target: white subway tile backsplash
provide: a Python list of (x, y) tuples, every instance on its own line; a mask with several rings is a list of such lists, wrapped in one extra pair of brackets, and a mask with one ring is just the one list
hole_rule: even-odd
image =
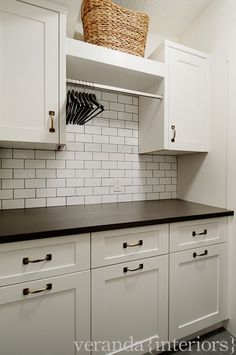
[(106, 127), (102, 127), (102, 134), (105, 135), (113, 136), (117, 136), (117, 128)]
[(19, 159), (17, 158), (24, 159), (34, 159), (34, 150), (27, 150), (17, 149), (13, 149), (13, 158)]
[(116, 195), (106, 195), (102, 196), (102, 203), (116, 203), (118, 199)]
[(101, 203), (102, 201), (102, 200), (101, 196), (85, 196), (85, 204), (94, 204)]
[(10, 200), (2, 200), (2, 209), (20, 209), (24, 208), (24, 199), (14, 199)]
[(0, 159), (2, 158), (6, 159), (14, 157), (13, 156), (13, 154), (12, 149), (7, 149), (1, 148), (0, 151)]
[(48, 188), (53, 187), (65, 187), (66, 181), (66, 179), (62, 179), (58, 178), (56, 179), (47, 179), (47, 186)]
[(67, 179), (67, 186), (70, 187), (75, 187), (84, 186), (84, 179), (80, 178), (75, 178), (71, 179)]
[(94, 177), (104, 178), (108, 178), (109, 176), (109, 170), (105, 170), (101, 169), (99, 170), (94, 170), (93, 173)]
[(14, 169), (14, 178), (26, 178), (24, 179), (30, 178), (28, 179), (32, 178), (35, 178), (35, 170), (33, 169)]
[(110, 105), (110, 110), (119, 111), (123, 112), (125, 109), (125, 105), (121, 103), (119, 103), (111, 102)]
[(109, 143), (109, 136), (101, 135), (94, 135), (93, 138), (93, 142), (96, 143)]
[(122, 94), (118, 95), (118, 102), (121, 103), (128, 104), (132, 104), (133, 100), (132, 102), (132, 97), (127, 95), (120, 95)]
[[(65, 150), (59, 151), (12, 149), (0, 149), (0, 209), (24, 208), (99, 203), (108, 203), (154, 199), (177, 198), (177, 157), (172, 155), (138, 155), (138, 97), (96, 91), (97, 96), (106, 109), (103, 113), (84, 126), (67, 125), (67, 142)], [(120, 184), (120, 192), (114, 191), (114, 185), (117, 178)]]
[(25, 188), (30, 188), (28, 189), (35, 188), (45, 188), (46, 186), (46, 179), (26, 179), (25, 182)]
[(80, 188), (76, 188), (76, 195), (79, 196), (92, 195), (93, 193), (93, 187), (78, 187)]
[(89, 178), (85, 179), (85, 185), (86, 187), (90, 187), (93, 186), (93, 187), (97, 186), (101, 186), (101, 178)]
[(101, 161), (105, 160), (109, 160), (109, 153), (105, 152), (101, 152), (103, 153), (93, 153), (93, 160), (101, 160)]
[(74, 187), (68, 187), (64, 188), (58, 188), (57, 191), (57, 196), (75, 196), (75, 191), (76, 191)]
[(66, 161), (66, 169), (83, 169), (84, 167), (84, 161), (74, 160), (76, 161)]
[(113, 144), (103, 144), (102, 147), (102, 152), (117, 152), (117, 145)]
[(8, 179), (6, 178), (12, 178), (13, 176), (13, 170), (11, 169), (0, 169), (0, 179), (4, 178)]
[(131, 113), (138, 114), (138, 106), (132, 105), (127, 105), (129, 104), (125, 105), (125, 112)]
[(73, 151), (63, 151), (59, 152), (60, 151), (56, 152), (56, 159), (59, 160), (74, 160), (75, 155)]
[(117, 102), (117, 94), (114, 93), (102, 92), (102, 100), (105, 100), (113, 102)]
[(46, 198), (38, 198), (34, 199), (26, 199), (25, 202), (25, 207), (28, 208), (45, 207), (46, 207)]
[(45, 160), (33, 160), (29, 159), (31, 160), (25, 160), (25, 168), (28, 169), (26, 168), (31, 169), (35, 169), (39, 168), (40, 169), (45, 168)]
[(39, 170), (41, 169), (37, 170), (36, 171), (36, 178), (56, 178), (56, 170), (49, 169)]
[(58, 197), (54, 198), (47, 198), (47, 207), (58, 206), (62, 206), (66, 205), (66, 198), (64, 197)]
[[(65, 169), (66, 165), (66, 164), (65, 160), (48, 160), (47, 159), (46, 164), (47, 169)], [(67, 161), (67, 163), (71, 163), (71, 161)]]
[(79, 205), (84, 204), (84, 198), (83, 196), (79, 197), (78, 196), (74, 196), (72, 197), (67, 197), (67, 205)]
[(0, 190), (0, 199), (13, 199), (13, 190)]
[(102, 148), (101, 144), (95, 143), (85, 143), (85, 151), (88, 152), (101, 152), (101, 146)]
[(101, 165), (102, 165), (101, 161), (85, 161), (85, 169), (90, 169), (88, 170), (95, 169), (101, 169)]
[(2, 162), (2, 168), (12, 168), (19, 169), (24, 168), (24, 160), (22, 159), (3, 159)]
[(2, 180), (2, 190), (7, 189), (13, 189), (24, 188), (24, 180), (22, 179), (15, 179), (5, 180), (6, 179)]
[(48, 197), (56, 197), (57, 192), (56, 188), (44, 188), (40, 189), (36, 189), (36, 196), (40, 198), (45, 197), (45, 198)]
[(57, 178), (74, 178), (76, 174), (76, 171), (71, 169), (63, 170), (64, 169), (60, 170), (57, 170)]
[(132, 121), (133, 119), (133, 115), (131, 113), (125, 112), (118, 112), (118, 119), (124, 121), (125, 124), (125, 121)]
[(15, 199), (22, 198), (35, 198), (35, 190), (33, 189), (18, 189), (14, 191), (14, 197)]
[(56, 155), (56, 152), (52, 151), (40, 150), (36, 150), (36, 159), (48, 159), (46, 160), (50, 159), (54, 160)]

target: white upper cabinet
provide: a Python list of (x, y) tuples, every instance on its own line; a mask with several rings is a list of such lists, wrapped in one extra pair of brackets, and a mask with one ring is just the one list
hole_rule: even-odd
[(166, 65), (166, 75), (165, 82), (157, 83), (156, 88), (157, 93), (164, 95), (164, 100), (159, 102), (144, 98), (140, 98), (140, 153), (144, 153), (161, 152), (166, 153), (169, 151), (176, 154), (196, 152), (207, 152), (208, 148), (208, 75), (209, 57), (205, 54), (165, 40), (164, 48), (154, 55), (156, 59), (164, 60)]
[(58, 12), (13, 0), (1, 0), (0, 5), (0, 146), (13, 147), (38, 147), (48, 149), (56, 149), (58, 144), (64, 144), (63, 127), (63, 92), (65, 85), (65, 72), (64, 65), (62, 36), (65, 25), (65, 18)]

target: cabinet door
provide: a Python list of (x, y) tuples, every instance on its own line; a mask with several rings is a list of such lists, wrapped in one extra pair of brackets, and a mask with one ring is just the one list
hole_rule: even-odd
[(225, 306), (226, 298), (226, 243), (171, 254), (170, 259), (170, 305), (169, 332), (171, 341), (181, 338), (208, 327), (224, 320), (226, 316)]
[[(92, 333), (93, 341), (108, 341), (112, 348), (112, 342), (117, 342), (117, 347), (109, 349), (102, 348), (101, 344), (98, 351), (93, 354), (106, 354), (111, 353), (116, 350), (118, 354), (127, 354), (127, 349), (133, 353), (142, 354), (146, 353), (150, 350), (149, 346), (155, 350), (157, 340), (167, 340), (168, 334), (168, 256), (158, 256), (160, 257), (149, 258), (96, 269), (92, 270)], [(137, 348), (131, 350), (129, 341), (137, 344)]]
[[(78, 341), (78, 347), (81, 341), (87, 341), (90, 336), (89, 331), (90, 327), (89, 322), (90, 317), (89, 310), (89, 271), (63, 276), (4, 287), (0, 288), (0, 351), (1, 355), (10, 355), (14, 354), (21, 355), (74, 355), (78, 354), (74, 341)], [(84, 355), (89, 353), (82, 349), (80, 353)], [(27, 292), (34, 292), (38, 290), (38, 293), (32, 293), (27, 295)], [(42, 292), (47, 286), (48, 290)]]
[[(59, 70), (58, 57), (59, 52), (58, 13), (13, 0), (1, 0), (0, 5), (0, 141), (6, 144), (6, 142), (16, 142), (53, 143), (57, 144), (59, 139), (58, 126), (58, 109), (59, 99), (58, 74)], [(50, 124), (50, 120), (49, 111), (55, 111), (55, 132), (49, 132)]]
[(169, 126), (168, 133), (169, 149), (173, 150), (188, 151), (207, 151), (207, 146), (206, 142), (208, 126), (207, 102), (208, 86), (208, 59), (172, 48), (168, 48), (168, 88), (166, 94), (168, 99), (167, 114)]

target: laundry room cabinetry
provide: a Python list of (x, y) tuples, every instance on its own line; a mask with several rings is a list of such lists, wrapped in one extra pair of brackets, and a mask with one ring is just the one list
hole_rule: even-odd
[(162, 101), (152, 100), (145, 98), (140, 98), (140, 124), (139, 153), (152, 153), (156, 152), (168, 154), (179, 154), (197, 152), (208, 152), (208, 127), (209, 79), (209, 55), (184, 46), (169, 41), (165, 41), (163, 46), (152, 55), (152, 59), (154, 58), (165, 63), (166, 67), (166, 76), (164, 81), (156, 84), (155, 90), (158, 94), (162, 94), (164, 98)]
[(65, 29), (66, 17), (65, 13), (57, 11), (52, 8), (43, 8), (39, 6), (15, 0), (1, 0), (0, 5), (0, 147), (17, 147), (51, 149), (59, 149), (65, 142)]

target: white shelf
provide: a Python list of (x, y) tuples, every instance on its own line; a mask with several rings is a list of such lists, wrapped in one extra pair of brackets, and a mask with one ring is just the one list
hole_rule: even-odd
[(165, 64), (152, 60), (135, 56), (121, 52), (94, 45), (84, 42), (67, 38), (67, 77), (76, 80), (88, 81), (106, 85), (115, 86), (127, 89), (155, 93), (155, 89), (159, 81), (165, 77)]

